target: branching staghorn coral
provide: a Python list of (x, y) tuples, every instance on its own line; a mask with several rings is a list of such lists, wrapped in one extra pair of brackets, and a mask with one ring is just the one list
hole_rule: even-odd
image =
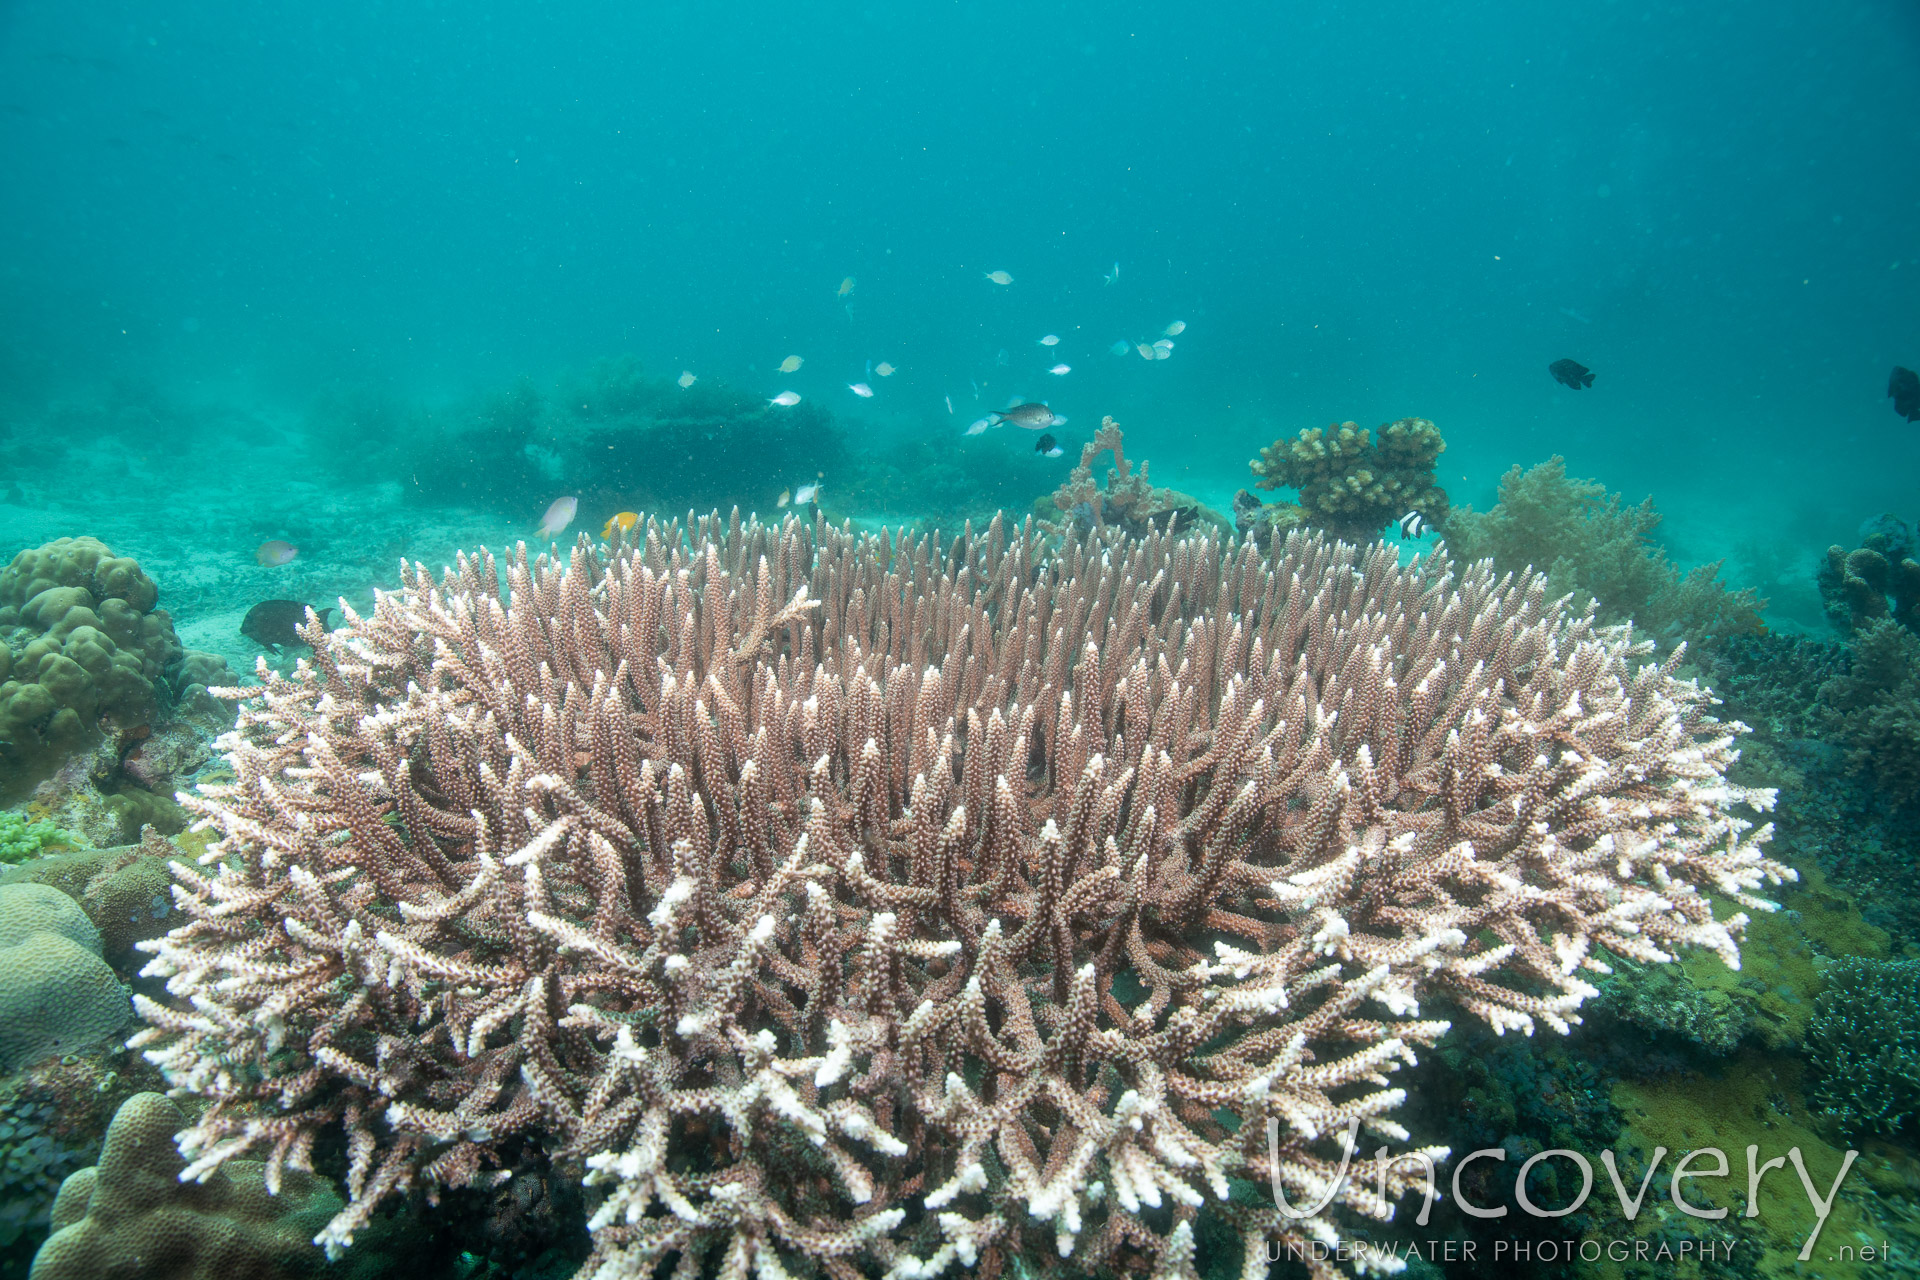
[[(339, 1250), (387, 1196), (500, 1181), (529, 1160), (582, 1156), (601, 1195), (585, 1277), (1002, 1274), (1118, 1270), (1194, 1278), (1195, 1216), (1206, 1205), (1240, 1234), (1244, 1276), (1265, 1275), (1267, 1242), (1334, 1241), (1350, 1217), (1389, 1218), (1414, 1164), (1359, 1154), (1335, 1187), (1349, 1125), (1403, 1143), (1391, 1073), (1447, 1029), (1421, 1006), (1441, 998), (1504, 1031), (1573, 1023), (1603, 949), (1652, 962), (1699, 944), (1735, 963), (1744, 913), (1716, 921), (1703, 890), (1763, 910), (1753, 890), (1787, 876), (1734, 808), (1772, 800), (1725, 783), (1735, 730), (1708, 717), (1709, 695), (1544, 596), (1544, 583), (1293, 535), (1269, 549), (1206, 537), (1068, 537), (1052, 556), (1033, 527), (891, 541), (824, 525), (743, 523), (658, 524), (610, 559), (583, 539), (567, 562), (512, 560), (464, 559), (436, 585), (425, 571), (329, 636), (291, 679), (269, 672), (228, 741), (237, 779), (194, 802), (222, 838), (174, 891), (190, 922), (149, 946), (180, 1006), (144, 1001), (141, 1043), (177, 1087), (211, 1104), (181, 1139), (192, 1176), (245, 1154), (304, 1169), (325, 1132), (345, 1133), (348, 1205), (318, 1239)], [(1330, 1208), (1294, 1219), (1270, 1201), (1270, 1177), (1300, 1206), (1334, 1190)]]
[[(1137, 537), (1156, 529), (1163, 533), (1185, 531), (1198, 522), (1211, 521), (1224, 528), (1226, 522), (1187, 493), (1153, 486), (1148, 479), (1148, 462), (1141, 460), (1137, 474), (1125, 454), (1122, 428), (1110, 417), (1105, 417), (1092, 438), (1082, 446), (1079, 462), (1051, 497), (1051, 505), (1059, 519), (1097, 528), (1108, 528)], [(1113, 453), (1114, 465), (1108, 472), (1104, 490), (1093, 480), (1093, 463), (1102, 452)]]

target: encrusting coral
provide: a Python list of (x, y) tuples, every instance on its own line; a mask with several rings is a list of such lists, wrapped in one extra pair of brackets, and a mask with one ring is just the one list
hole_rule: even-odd
[[(1226, 522), (1190, 495), (1150, 484), (1147, 463), (1142, 461), (1136, 475), (1124, 453), (1122, 428), (1110, 417), (1105, 417), (1091, 440), (1082, 446), (1079, 462), (1050, 499), (1057, 520), (1090, 528), (1110, 528), (1140, 537), (1155, 529), (1163, 533), (1188, 529), (1198, 521), (1224, 528)], [(1114, 460), (1104, 490), (1093, 480), (1093, 463), (1101, 453), (1111, 450)]]
[[(1202, 1211), (1238, 1238), (1246, 1276), (1265, 1274), (1268, 1243), (1334, 1242), (1348, 1217), (1384, 1219), (1419, 1179), (1409, 1152), (1337, 1168), (1358, 1131), (1405, 1143), (1390, 1073), (1447, 1030), (1421, 1008), (1440, 999), (1501, 1030), (1567, 1029), (1608, 952), (1652, 962), (1695, 944), (1735, 962), (1743, 912), (1716, 919), (1708, 897), (1769, 910), (1753, 891), (1786, 877), (1737, 808), (1773, 799), (1726, 783), (1737, 728), (1711, 719), (1707, 692), (1638, 657), (1645, 647), (1549, 602), (1544, 581), (1293, 535), (1271, 551), (1210, 536), (1067, 536), (1055, 554), (1034, 527), (902, 539), (741, 520), (646, 525), (617, 555), (581, 540), (566, 563), (509, 559), (504, 598), (493, 558), (462, 559), (437, 585), (423, 568), (252, 695), (228, 744), (237, 778), (193, 803), (222, 837), (174, 890), (188, 923), (147, 945), (178, 1004), (140, 1000), (147, 1057), (208, 1108), (180, 1136), (190, 1178), (258, 1153), (270, 1187), (344, 1137), (348, 1204), (317, 1237), (337, 1252), (390, 1195), (487, 1184), (574, 1155), (603, 1194), (584, 1277), (651, 1277), (662, 1264), (738, 1277), (1130, 1272), (1194, 1279)], [(1292, 1217), (1267, 1198), (1270, 1179), (1296, 1204), (1333, 1206)]]
[(1298, 488), (1303, 521), (1339, 537), (1361, 541), (1373, 540), (1386, 524), (1416, 510), (1431, 524), (1444, 525), (1450, 508), (1446, 492), (1435, 481), (1434, 466), (1446, 443), (1434, 423), (1423, 418), (1403, 418), (1370, 431), (1353, 422), (1303, 430), (1294, 438), (1274, 440), (1250, 465), (1262, 489)]
[(1750, 589), (1730, 590), (1717, 580), (1723, 562), (1712, 562), (1683, 573), (1652, 539), (1661, 519), (1649, 498), (1631, 507), (1595, 481), (1568, 479), (1561, 456), (1525, 470), (1516, 465), (1501, 478), (1498, 504), (1483, 514), (1463, 506), (1454, 512), (1445, 529), (1448, 551), (1470, 561), (1490, 556), (1501, 572), (1544, 571), (1554, 593), (1573, 593), (1578, 601), (1595, 601), (1601, 623), (1631, 622), (1640, 630), (1667, 643), (1684, 639), (1698, 642), (1761, 632), (1763, 601)]

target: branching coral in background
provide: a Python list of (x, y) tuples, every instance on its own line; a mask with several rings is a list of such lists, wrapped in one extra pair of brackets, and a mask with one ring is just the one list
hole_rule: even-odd
[(1826, 986), (1818, 998), (1808, 1029), (1808, 1046), (1815, 1082), (1808, 1095), (1817, 1107), (1836, 1117), (1849, 1136), (1890, 1135), (1920, 1123), (1920, 1010), (1913, 997), (1920, 984), (1920, 959), (1883, 960), (1848, 955), (1831, 962), (1826, 971)]
[(1434, 466), (1446, 443), (1433, 423), (1420, 418), (1405, 418), (1380, 427), (1376, 435), (1353, 422), (1301, 431), (1296, 438), (1275, 440), (1250, 465), (1264, 490), (1288, 486), (1298, 489), (1305, 522), (1342, 538), (1365, 541), (1378, 537), (1382, 527), (1411, 511), (1419, 511), (1431, 524), (1444, 524), (1450, 510), (1446, 493), (1434, 480)]
[[(1188, 529), (1199, 520), (1224, 528), (1226, 522), (1191, 496), (1175, 490), (1154, 487), (1148, 480), (1148, 464), (1143, 460), (1136, 475), (1124, 453), (1122, 429), (1111, 417), (1105, 417), (1092, 439), (1082, 446), (1080, 459), (1067, 480), (1051, 495), (1051, 504), (1064, 522), (1091, 528), (1110, 528), (1140, 537), (1155, 529), (1163, 533)], [(1093, 463), (1102, 452), (1112, 451), (1115, 465), (1109, 469), (1104, 490), (1093, 479)]]
[(1751, 588), (1732, 592), (1717, 580), (1722, 561), (1681, 573), (1652, 538), (1661, 520), (1650, 499), (1630, 507), (1595, 481), (1568, 479), (1562, 458), (1557, 456), (1528, 470), (1513, 466), (1500, 481), (1498, 505), (1484, 514), (1463, 505), (1446, 524), (1448, 550), (1466, 559), (1491, 557), (1500, 571), (1545, 570), (1552, 591), (1595, 601), (1603, 624), (1626, 621), (1666, 642), (1682, 639), (1701, 641), (1761, 631), (1763, 602)]
[(1872, 781), (1876, 792), (1892, 805), (1906, 805), (1920, 799), (1920, 638), (1886, 617), (1865, 626), (1853, 638), (1847, 673), (1825, 681), (1818, 694), (1829, 734), (1845, 746), (1849, 764)]
[(1410, 1162), (1358, 1157), (1327, 1212), (1293, 1220), (1266, 1199), (1269, 1176), (1306, 1204), (1331, 1190), (1348, 1124), (1403, 1142), (1391, 1072), (1446, 1031), (1420, 1008), (1439, 997), (1504, 1031), (1573, 1023), (1602, 949), (1648, 961), (1699, 944), (1735, 963), (1744, 913), (1716, 920), (1704, 891), (1756, 909), (1762, 883), (1787, 876), (1735, 808), (1772, 799), (1726, 784), (1736, 728), (1712, 721), (1705, 691), (1637, 658), (1626, 637), (1549, 604), (1544, 582), (1293, 535), (1270, 551), (1209, 537), (1066, 536), (1056, 555), (1033, 529), (905, 539), (735, 520), (648, 526), (632, 551), (605, 559), (584, 539), (566, 563), (509, 561), (504, 605), (492, 559), (463, 560), (436, 585), (423, 569), (329, 637), (291, 679), (270, 674), (229, 742), (237, 780), (196, 803), (221, 836), (204, 872), (176, 865), (186, 925), (148, 945), (180, 1006), (141, 1001), (148, 1057), (209, 1108), (182, 1136), (191, 1176), (258, 1153), (270, 1187), (332, 1132), (345, 1138), (348, 1203), (319, 1238), (342, 1248), (388, 1195), (498, 1182), (543, 1160), (577, 1153), (604, 1191), (585, 1276), (737, 1276), (1144, 1273), (1192, 1278), (1200, 1210), (1238, 1232), (1247, 1276), (1263, 1274), (1268, 1243), (1333, 1242), (1350, 1216), (1385, 1219), (1414, 1181)]

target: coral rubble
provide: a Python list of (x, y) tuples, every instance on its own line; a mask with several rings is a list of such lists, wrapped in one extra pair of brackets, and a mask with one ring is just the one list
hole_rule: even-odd
[(1264, 1189), (1317, 1199), (1356, 1129), (1404, 1143), (1389, 1075), (1448, 1030), (1421, 1009), (1441, 999), (1502, 1032), (1574, 1023), (1602, 951), (1649, 962), (1698, 945), (1735, 964), (1743, 911), (1717, 918), (1708, 898), (1770, 910), (1754, 890), (1793, 873), (1766, 857), (1740, 808), (1772, 800), (1726, 782), (1736, 730), (1711, 719), (1708, 695), (1614, 632), (1548, 601), (1545, 581), (1292, 535), (1270, 549), (1201, 536), (1066, 535), (1055, 555), (1033, 529), (889, 540), (791, 521), (769, 528), (735, 519), (648, 525), (631, 550), (608, 556), (583, 538), (565, 563), (543, 560), (465, 558), (437, 584), (422, 567), (245, 706), (230, 745), (236, 780), (192, 802), (221, 837), (196, 868), (174, 865), (185, 924), (147, 946), (176, 1003), (142, 999), (140, 1045), (177, 1088), (209, 1104), (180, 1136), (190, 1178), (257, 1153), (270, 1186), (343, 1138), (349, 1200), (319, 1236), (340, 1250), (390, 1195), (492, 1185), (579, 1156), (604, 1194), (584, 1275), (647, 1277), (677, 1252), (682, 1273), (881, 1275), (1193, 1272), (1197, 1237), (1209, 1220), (1252, 1265), (1270, 1245), (1335, 1240), (1353, 1217), (1383, 1219), (1416, 1183), (1412, 1161), (1359, 1155), (1330, 1209), (1287, 1217)]
[(1750, 589), (1730, 590), (1717, 580), (1722, 561), (1682, 572), (1652, 539), (1661, 519), (1649, 499), (1630, 507), (1595, 481), (1568, 479), (1562, 458), (1556, 456), (1529, 469), (1511, 468), (1500, 481), (1498, 504), (1483, 514), (1462, 505), (1446, 524), (1448, 550), (1468, 560), (1490, 557), (1500, 571), (1545, 571), (1553, 591), (1596, 602), (1602, 623), (1631, 622), (1663, 643), (1683, 639), (1703, 641), (1759, 632), (1764, 602)]
[(1351, 422), (1303, 430), (1294, 438), (1274, 440), (1250, 465), (1262, 489), (1297, 488), (1304, 522), (1341, 538), (1372, 541), (1384, 526), (1411, 511), (1418, 511), (1433, 525), (1444, 525), (1450, 509), (1447, 494), (1435, 481), (1434, 466), (1446, 443), (1434, 424), (1424, 418), (1404, 418), (1370, 431)]

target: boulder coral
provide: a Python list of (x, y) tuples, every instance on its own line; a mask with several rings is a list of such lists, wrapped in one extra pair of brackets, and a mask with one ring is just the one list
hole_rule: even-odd
[(269, 1192), (260, 1162), (233, 1160), (198, 1182), (179, 1180), (184, 1163), (174, 1145), (174, 1134), (188, 1122), (179, 1105), (160, 1093), (136, 1093), (121, 1106), (108, 1129), (99, 1163), (70, 1174), (62, 1184), (50, 1215), (54, 1231), (34, 1258), (30, 1280), (271, 1280), (319, 1274), (323, 1255), (309, 1240), (342, 1203), (321, 1178), (291, 1169), (281, 1174), (276, 1195)]
[(1826, 560), (1817, 573), (1817, 585), (1827, 617), (1837, 630), (1848, 637), (1879, 619), (1890, 619), (1910, 631), (1920, 633), (1920, 565), (1912, 557), (1913, 543), (1904, 523), (1886, 515), (1874, 521), (1861, 546), (1851, 551), (1837, 544), (1827, 548)]
[(1418, 510), (1433, 525), (1443, 524), (1450, 510), (1446, 491), (1435, 482), (1434, 465), (1447, 445), (1434, 423), (1422, 418), (1404, 418), (1369, 432), (1352, 422), (1301, 431), (1295, 438), (1274, 440), (1250, 465), (1262, 489), (1297, 488), (1304, 522), (1348, 540), (1372, 540), (1386, 523)]
[[(183, 649), (168, 611), (158, 608), (159, 588), (132, 558), (116, 555), (97, 538), (62, 538), (16, 555), (0, 575), (0, 799), (20, 799), (38, 784), (57, 783), (42, 799), (68, 827), (97, 842), (112, 843), (128, 830), (127, 812), (141, 821), (165, 821), (155, 807), (168, 808), (178, 767), (188, 754), (170, 748), (231, 723), (231, 710), (208, 696), (208, 686), (235, 683), (231, 672), (218, 656)], [(79, 809), (101, 809), (93, 827), (66, 802), (82, 793)], [(124, 775), (135, 795), (113, 805)], [(167, 746), (163, 768), (147, 758)]]
[(113, 556), (108, 547), (92, 538), (64, 538), (18, 555), (0, 575), (0, 626), (8, 635), (0, 663), (0, 757), (17, 767), (84, 744), (104, 715), (131, 724), (150, 720), (160, 709), (162, 676), (184, 655), (167, 612), (156, 611), (157, 587), (131, 558)]
[(46, 1058), (100, 1042), (120, 1029), (131, 1015), (130, 995), (101, 957), (101, 935), (76, 902), (55, 888), (33, 883), (0, 884), (0, 1072), (11, 1072)]

